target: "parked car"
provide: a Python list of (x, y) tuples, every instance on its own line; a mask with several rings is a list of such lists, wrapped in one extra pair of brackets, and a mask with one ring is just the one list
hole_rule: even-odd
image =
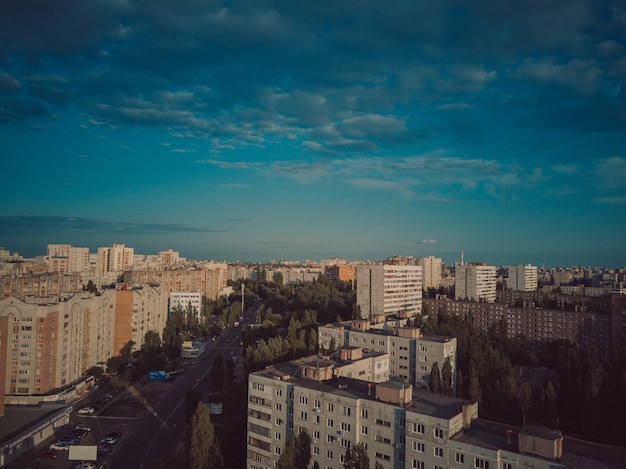
[(88, 425), (80, 423), (75, 426), (76, 431), (77, 430), (81, 430), (83, 431), (90, 432), (91, 430), (91, 429)]
[(42, 459), (55, 459), (58, 457), (58, 453), (55, 450), (51, 449), (44, 449), (39, 452), (39, 458)]
[(71, 445), (67, 442), (62, 441), (59, 441), (52, 443), (49, 445), (49, 449), (54, 450), (56, 450), (67, 451)]
[(102, 439), (101, 439), (99, 443), (100, 444), (106, 444), (113, 445), (117, 443), (117, 439), (113, 437), (106, 437)]
[(104, 399), (107, 401), (112, 399), (113, 397), (113, 395), (108, 393), (104, 395)]
[(96, 469), (97, 465), (93, 463), (87, 462), (83, 462), (79, 464), (78, 463), (75, 467), (74, 465), (74, 469)]
[(79, 409), (77, 412), (79, 415), (92, 415), (95, 413), (95, 409), (93, 407), (89, 406)]
[(105, 438), (113, 438), (118, 439), (122, 436), (122, 432), (118, 431), (112, 431), (114, 432), (107, 433), (105, 436)]

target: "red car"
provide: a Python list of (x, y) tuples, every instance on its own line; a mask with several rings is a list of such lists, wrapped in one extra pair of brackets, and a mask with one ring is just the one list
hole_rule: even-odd
[(54, 450), (49, 449), (45, 449), (39, 452), (39, 458), (42, 459), (55, 459), (58, 457), (58, 453)]

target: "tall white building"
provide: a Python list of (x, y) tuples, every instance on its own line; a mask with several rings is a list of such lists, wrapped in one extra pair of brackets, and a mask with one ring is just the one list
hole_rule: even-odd
[(508, 289), (519, 291), (536, 291), (538, 284), (538, 271), (537, 267), (527, 264), (528, 265), (508, 266), (508, 278), (506, 284)]
[(409, 318), (422, 312), (422, 270), (421, 266), (399, 265), (378, 265), (357, 265), (357, 304), (360, 308), (361, 318), (370, 320), (372, 324), (383, 322), (386, 316), (394, 314), (405, 318)]
[(417, 258), (417, 265), (422, 266), (422, 275), (423, 287), (424, 289), (433, 288), (438, 288), (442, 283), (442, 259), (431, 256)]
[(455, 285), (455, 299), (460, 300), (468, 300), (488, 302), (495, 302), (496, 296), (496, 267), (479, 264), (462, 264), (456, 266)]
[(460, 399), (416, 391), (411, 387), (395, 381), (377, 383), (333, 376), (333, 371), (316, 356), (273, 365), (248, 376), (247, 469), (273, 469), (284, 451), (287, 438), (293, 432), (306, 431), (311, 439), (311, 463), (326, 469), (344, 469), (346, 449), (364, 443), (372, 467), (377, 463), (385, 469), (431, 469), (435, 468), (484, 469), (518, 469), (522, 468), (555, 469), (569, 467), (561, 461), (563, 436), (558, 432), (536, 427), (514, 428), (510, 426), (499, 427), (478, 420), (478, 404)]
[(98, 272), (116, 272), (121, 271), (133, 265), (134, 255), (134, 248), (126, 248), (124, 244), (112, 244), (111, 247), (98, 247), (98, 253), (97, 268)]

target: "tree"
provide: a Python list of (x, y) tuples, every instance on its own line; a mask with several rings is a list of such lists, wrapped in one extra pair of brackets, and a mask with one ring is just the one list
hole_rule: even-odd
[(359, 443), (351, 448), (347, 448), (346, 451), (344, 466), (344, 469), (369, 469), (369, 457), (367, 454), (364, 443)]
[(441, 373), (442, 377), (442, 394), (450, 397), (453, 393), (452, 372), (452, 368), (449, 356), (445, 361), (443, 365)]
[(189, 422), (193, 416), (197, 408), (198, 404), (201, 400), (201, 392), (193, 388), (190, 388), (185, 395), (185, 399), (184, 403), (185, 407), (185, 413), (186, 421)]
[(307, 469), (311, 458), (311, 438), (306, 430), (302, 430), (299, 434), (292, 432), (288, 437), (285, 444), (285, 448), (278, 461), (276, 467), (279, 469)]
[(223, 467), (223, 460), (220, 449), (214, 434), (214, 428), (210, 420), (210, 411), (199, 401), (190, 423), (187, 434), (187, 444), (189, 467), (191, 469), (217, 469)]
[(161, 346), (161, 339), (158, 333), (149, 329), (144, 336), (144, 350), (148, 356), (152, 356), (156, 354), (159, 350)]
[(435, 362), (431, 369), (429, 383), (429, 387), (431, 392), (441, 394), (442, 391), (441, 386), (441, 378), (439, 369), (437, 361)]

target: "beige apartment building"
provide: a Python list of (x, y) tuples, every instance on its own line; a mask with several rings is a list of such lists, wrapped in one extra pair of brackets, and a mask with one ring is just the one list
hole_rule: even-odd
[(326, 469), (344, 469), (346, 449), (360, 443), (364, 444), (372, 466), (377, 462), (385, 469), (494, 468), (519, 469), (532, 467), (538, 469), (555, 469), (567, 467), (559, 462), (563, 455), (561, 433), (532, 427), (492, 431), (478, 419), (478, 404), (460, 399), (415, 390), (402, 382), (392, 381), (376, 383), (335, 376), (318, 371), (317, 357), (272, 365), (248, 376), (247, 469), (273, 469), (283, 451), (289, 434), (306, 430), (311, 438), (311, 463)]
[(72, 273), (83, 272), (89, 270), (89, 249), (85, 247), (77, 247), (67, 244), (48, 244), (47, 248), (46, 263), (49, 267), (50, 272)]
[(76, 273), (71, 273), (50, 272), (48, 273), (27, 273), (11, 274), (0, 277), (0, 299), (4, 299), (12, 297), (19, 299), (23, 301), (28, 297), (57, 297), (69, 293), (77, 293), (82, 291), (83, 287), (80, 274)]
[(126, 270), (123, 275), (124, 282), (136, 284), (158, 284), (167, 292), (190, 292), (197, 291), (212, 301), (218, 298), (222, 289), (226, 286), (228, 269), (226, 264), (219, 263), (208, 263), (198, 267), (191, 268), (191, 267), (175, 269), (154, 269)]
[(122, 271), (132, 266), (134, 261), (134, 248), (126, 248), (124, 244), (112, 244), (111, 247), (99, 247), (97, 253), (97, 271), (101, 273), (108, 272), (117, 272)]
[(384, 353), (389, 355), (389, 377), (424, 390), (429, 388), (430, 373), (435, 362), (441, 370), (447, 359), (452, 367), (453, 393), (456, 393), (456, 372), (457, 342), (455, 337), (427, 336), (422, 335), (420, 329), (411, 327), (399, 327), (378, 329), (372, 327), (368, 320), (357, 320), (323, 325), (318, 327), (318, 342), (321, 349), (330, 350), (331, 341), (338, 347), (360, 347), (366, 352)]
[(510, 266), (507, 267), (508, 273), (506, 284), (507, 289), (519, 291), (535, 291), (538, 286), (538, 267), (527, 264), (528, 265)]
[(421, 313), (422, 303), (422, 267), (409, 265), (378, 264), (374, 265), (357, 265), (357, 303), (361, 312), (361, 318), (367, 319), (373, 324), (383, 322), (388, 315), (395, 315), (405, 318), (410, 318)]
[(422, 266), (422, 280), (424, 289), (433, 288), (438, 288), (442, 283), (442, 259), (431, 256), (425, 256), (417, 259), (417, 265)]

